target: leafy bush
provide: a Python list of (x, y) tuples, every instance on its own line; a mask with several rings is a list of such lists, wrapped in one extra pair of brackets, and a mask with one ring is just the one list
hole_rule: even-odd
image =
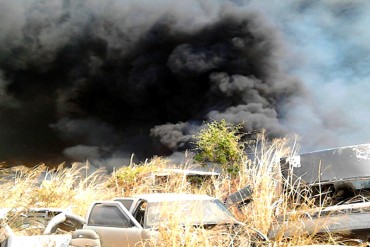
[(206, 128), (202, 129), (194, 138), (196, 139), (197, 154), (195, 156), (195, 161), (202, 162), (208, 161), (220, 164), (223, 171), (233, 175), (238, 174), (242, 160), (244, 156), (244, 151), (245, 145), (242, 139), (242, 135), (240, 131), (242, 127), (239, 125), (234, 125), (227, 123), (224, 119), (219, 122), (215, 121), (206, 124)]

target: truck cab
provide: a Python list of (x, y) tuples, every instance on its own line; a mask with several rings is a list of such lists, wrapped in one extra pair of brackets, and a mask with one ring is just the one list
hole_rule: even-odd
[(86, 220), (86, 225), (84, 225), (83, 229), (89, 229), (94, 231), (100, 236), (101, 246), (119, 247), (138, 246), (146, 246), (150, 238), (149, 232), (143, 228), (140, 224), (120, 202), (114, 201), (99, 201), (93, 203), (87, 213)]
[(101, 242), (101, 246), (117, 247), (140, 246), (148, 246), (151, 242), (157, 240), (159, 226), (174, 223), (173, 219), (177, 219), (176, 224), (182, 225), (203, 226), (209, 229), (217, 225), (234, 226), (240, 226), (243, 224), (237, 221), (226, 208), (218, 199), (205, 195), (166, 193), (155, 193), (153, 194), (146, 194), (123, 198), (117, 198), (111, 201), (98, 201), (93, 203), (87, 213), (86, 220), (83, 230), (96, 232), (99, 237)]
[(218, 199), (205, 195), (184, 194), (170, 193), (155, 193), (153, 194), (145, 194), (122, 198), (115, 198), (114, 201), (121, 203), (144, 229), (157, 229), (160, 224), (165, 224), (170, 216), (176, 214), (178, 218), (181, 218), (181, 224), (201, 225), (206, 226), (221, 224), (235, 224), (240, 225), (241, 223), (236, 220), (223, 204)]

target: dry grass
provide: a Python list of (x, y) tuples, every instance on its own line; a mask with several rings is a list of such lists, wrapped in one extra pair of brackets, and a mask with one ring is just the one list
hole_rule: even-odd
[[(304, 216), (300, 211), (316, 207), (310, 196), (309, 190), (299, 189), (300, 185), (285, 181), (280, 175), (280, 158), (291, 154), (295, 151), (287, 145), (288, 139), (279, 139), (268, 141), (263, 133), (258, 136), (252, 157), (243, 157), (239, 175), (231, 178), (223, 173), (219, 178), (215, 177), (201, 186), (194, 186), (181, 176), (172, 175), (164, 185), (154, 185), (150, 173), (175, 166), (164, 158), (156, 157), (142, 164), (134, 164), (118, 169), (108, 176), (104, 171), (98, 170), (90, 174), (87, 169), (87, 165), (75, 164), (68, 168), (61, 165), (57, 169), (49, 170), (44, 164), (33, 168), (18, 167), (1, 170), (0, 191), (0, 198), (3, 207), (13, 208), (46, 207), (56, 207), (63, 208), (72, 207), (74, 212), (83, 216), (91, 202), (95, 200), (101, 200), (141, 193), (149, 193), (155, 191), (196, 193), (201, 194), (208, 194), (223, 200), (230, 194), (250, 184), (253, 191), (251, 203), (240, 211), (236, 211), (238, 219), (247, 225), (236, 230), (214, 228), (212, 231), (190, 226), (179, 226), (178, 219), (174, 218), (168, 224), (161, 226), (156, 246), (233, 246), (247, 246), (251, 245), (288, 246), (323, 243), (328, 244), (337, 243), (335, 237), (329, 234), (322, 238), (306, 234), (301, 226), (297, 227), (292, 235), (288, 237), (284, 235), (285, 226), (287, 222), (299, 222)], [(274, 239), (262, 243), (256, 234), (256, 230), (267, 236), (272, 229), (276, 229)], [(182, 168), (190, 168), (192, 162), (183, 164)], [(281, 193), (283, 185), (288, 193)]]
[(150, 162), (146, 162), (140, 165), (132, 163), (128, 166), (119, 168), (113, 172), (107, 183), (108, 188), (114, 191), (117, 195), (122, 196), (127, 196), (133, 194), (144, 193), (148, 190), (150, 190), (151, 182), (150, 173), (155, 170), (160, 169), (167, 166), (168, 162), (167, 160), (158, 157), (154, 157)]
[(15, 167), (2, 171), (2, 177), (0, 185), (0, 198), (3, 208), (20, 208), (43, 207), (49, 207), (66, 208), (71, 207), (75, 213), (84, 215), (89, 205), (95, 200), (109, 199), (115, 194), (104, 185), (106, 174), (103, 170), (98, 170), (88, 175), (88, 166), (76, 163), (69, 168), (66, 168), (62, 165), (55, 169), (50, 170), (43, 164), (33, 168), (21, 167)]

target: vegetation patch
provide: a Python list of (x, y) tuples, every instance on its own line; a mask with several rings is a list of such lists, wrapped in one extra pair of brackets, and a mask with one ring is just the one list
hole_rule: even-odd
[[(304, 211), (317, 208), (317, 204), (310, 195), (309, 189), (305, 190), (299, 184), (292, 184), (281, 177), (280, 164), (280, 158), (293, 154), (294, 150), (288, 146), (289, 139), (282, 139), (268, 140), (263, 132), (257, 135), (257, 139), (254, 145), (252, 159), (243, 153), (244, 145), (240, 128), (222, 121), (209, 123), (207, 128), (203, 130), (196, 136), (198, 153), (192, 161), (179, 167), (189, 169), (189, 164), (194, 164), (200, 161), (210, 161), (218, 163), (222, 169), (220, 176), (215, 177), (200, 186), (196, 186), (179, 175), (173, 175), (159, 189), (158, 184), (153, 183), (152, 173), (176, 167), (168, 160), (161, 157), (155, 157), (146, 162), (119, 168), (109, 175), (102, 170), (91, 172), (86, 164), (74, 164), (69, 167), (61, 165), (55, 169), (50, 170), (44, 165), (28, 168), (23, 167), (5, 168), (1, 171), (0, 190), (0, 198), (3, 208), (15, 208), (48, 207), (70, 208), (74, 213), (84, 216), (89, 205), (96, 200), (108, 200), (113, 198), (157, 191), (166, 192), (182, 192), (211, 195), (223, 201), (231, 194), (249, 185), (253, 193), (249, 204), (241, 206), (235, 205), (230, 208), (238, 220), (246, 224), (242, 228), (236, 229), (215, 228), (211, 230), (186, 226), (179, 227), (175, 218), (169, 224), (161, 226), (159, 231), (160, 241), (154, 242), (155, 246), (257, 246), (263, 245), (270, 246), (290, 246), (322, 243), (327, 244), (334, 244), (343, 243), (334, 235), (329, 233), (324, 235), (307, 234), (302, 226), (297, 226), (293, 235), (286, 236), (284, 226), (291, 222), (298, 222), (305, 218)], [(268, 241), (261, 241), (261, 235), (271, 236), (273, 230), (273, 237)]]

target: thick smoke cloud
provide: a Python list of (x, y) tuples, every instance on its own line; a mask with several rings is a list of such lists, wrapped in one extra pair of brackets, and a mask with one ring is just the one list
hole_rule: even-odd
[(340, 1), (292, 1), (288, 0), (281, 5), (281, 1), (269, 1), (268, 5), (263, 5), (261, 1), (247, 1), (250, 7), (257, 8), (275, 21), (276, 28), (284, 32), (285, 42), (292, 57), (291, 61), (287, 60), (291, 74), (298, 76), (304, 83), (309, 97), (298, 97), (287, 107), (285, 115), (281, 122), (292, 132), (297, 133), (301, 136), (302, 151), (308, 151), (346, 145), (352, 145), (370, 142), (370, 133), (368, 129), (370, 118), (370, 112), (368, 106), (370, 102), (368, 94), (370, 87), (369, 79), (370, 73), (370, 34), (368, 30), (370, 23), (370, 1), (352, 1), (348, 0)]
[[(202, 1), (118, 1), (77, 1), (61, 0), (39, 1), (12, 1), (0, 0), (0, 141), (0, 160), (32, 163), (50, 160), (54, 161), (91, 159), (97, 164), (118, 166), (127, 163), (132, 153), (141, 160), (155, 154), (168, 155), (191, 148), (192, 135), (202, 128), (203, 121), (224, 119), (233, 123), (243, 123), (246, 131), (265, 128), (272, 137), (293, 133), (300, 134), (307, 149), (346, 143), (342, 140), (364, 140), (364, 135), (356, 139), (351, 134), (368, 120), (369, 113), (362, 104), (369, 100), (363, 94), (368, 58), (359, 59), (360, 55), (369, 51), (363, 20), (367, 20), (366, 2), (355, 4), (345, 1), (328, 1), (321, 3), (309, 1), (269, 1), (268, 6), (262, 6), (263, 1), (236, 1), (232, 2)], [(361, 35), (360, 40), (354, 35), (348, 38), (348, 33)], [(341, 139), (339, 133), (345, 133)]]
[(224, 118), (233, 123), (245, 122), (246, 131), (267, 127), (273, 137), (285, 133), (279, 121), (279, 104), (300, 92), (299, 82), (282, 71), (279, 64), (282, 54), (281, 37), (264, 17), (253, 10), (230, 3), (216, 3), (212, 1), (189, 1), (182, 3), (170, 1), (70, 1), (66, 0), (38, 1), (2, 1), (0, 13), (0, 96), (0, 138), (2, 142), (0, 156), (2, 160), (41, 161), (45, 159), (92, 159), (99, 162), (129, 158), (132, 153), (142, 159), (155, 154), (166, 155), (191, 148), (192, 135), (202, 127), (203, 121)]

